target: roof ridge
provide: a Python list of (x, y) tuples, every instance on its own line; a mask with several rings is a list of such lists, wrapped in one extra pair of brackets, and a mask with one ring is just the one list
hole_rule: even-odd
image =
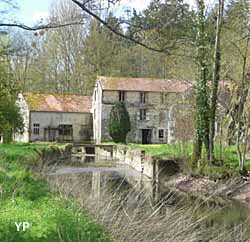
[(186, 80), (157, 78), (147, 77), (149, 78), (141, 77), (99, 77), (99, 81), (100, 81), (104, 90), (115, 90), (134, 91), (157, 92), (172, 92), (181, 93), (187, 91), (194, 84), (191, 82)]
[(64, 96), (62, 95), (72, 96), (87, 97), (93, 97), (90, 95), (82, 95), (78, 94), (64, 93), (60, 93), (44, 92), (37, 92), (31, 91), (33, 92), (28, 91), (30, 92), (22, 92), (22, 94), (32, 94), (37, 95), (35, 94), (48, 95), (59, 95)]
[(127, 77), (121, 76), (123, 77), (115, 76), (97, 76), (97, 79), (101, 78), (106, 79), (144, 79), (157, 80), (172, 81), (181, 81), (189, 83), (193, 83), (190, 81), (185, 79), (181, 79), (173, 78), (172, 79), (168, 78), (150, 77)]

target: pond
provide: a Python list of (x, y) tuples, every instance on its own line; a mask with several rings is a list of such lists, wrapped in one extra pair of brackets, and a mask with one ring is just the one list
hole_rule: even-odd
[(249, 217), (250, 213), (249, 208), (237, 203), (231, 203), (223, 207), (219, 207), (213, 204), (209, 204), (193, 198), (171, 191), (171, 188), (160, 193), (161, 189), (154, 184), (151, 180), (140, 173), (127, 166), (122, 165), (109, 161), (100, 161), (76, 165), (59, 166), (53, 169), (48, 175), (48, 180), (53, 188), (58, 191), (63, 195), (75, 198), (83, 208), (87, 210), (99, 223), (107, 227), (112, 236), (119, 241), (133, 242), (174, 241), (181, 242), (202, 241), (225, 241), (229, 242), (244, 241), (250, 241)]

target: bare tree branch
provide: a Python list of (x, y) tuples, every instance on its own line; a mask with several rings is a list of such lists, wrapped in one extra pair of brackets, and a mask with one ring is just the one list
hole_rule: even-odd
[(3, 27), (15, 27), (30, 31), (34, 31), (46, 29), (51, 29), (63, 27), (75, 25), (80, 25), (85, 24), (82, 22), (71, 22), (67, 23), (57, 23), (49, 24), (34, 26), (33, 27), (22, 24), (14, 23), (0, 23), (0, 28)]
[(173, 46), (170, 46), (166, 48), (156, 48), (148, 45), (136, 39), (132, 36), (129, 36), (122, 33), (100, 17), (91, 10), (85, 6), (87, 5), (77, 0), (72, 0), (75, 4), (79, 6), (82, 10), (95, 19), (99, 22), (103, 24), (105, 27), (118, 36), (119, 36), (134, 43), (143, 47), (150, 50), (157, 52), (171, 54), (169, 49), (173, 49)]

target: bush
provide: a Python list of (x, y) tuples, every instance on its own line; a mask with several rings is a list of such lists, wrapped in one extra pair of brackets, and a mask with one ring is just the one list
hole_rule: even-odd
[(109, 124), (109, 133), (112, 138), (114, 142), (121, 143), (126, 143), (126, 137), (131, 128), (130, 120), (129, 115), (123, 102), (117, 102), (112, 108), (110, 113)]

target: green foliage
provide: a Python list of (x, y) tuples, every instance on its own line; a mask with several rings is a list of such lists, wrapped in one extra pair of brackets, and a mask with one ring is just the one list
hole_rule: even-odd
[[(0, 145), (0, 189), (1, 193), (0, 198), (0, 241), (9, 242), (9, 241), (28, 242), (64, 242), (68, 241), (81, 242), (98, 242), (109, 242), (113, 241), (104, 235), (104, 229), (95, 223), (84, 211), (80, 210), (74, 201), (64, 199), (56, 194), (49, 191), (49, 187), (46, 181), (32, 174), (29, 168), (31, 164), (36, 164), (40, 158), (36, 149), (43, 149), (46, 145), (23, 144), (9, 145)], [(32, 226), (25, 232), (22, 231), (18, 232), (14, 222), (23, 222), (25, 221), (32, 223)]]
[(12, 73), (8, 70), (10, 70), (10, 64), (8, 56), (7, 58), (8, 50), (8, 40), (4, 36), (2, 39), (0, 35), (0, 60), (1, 58), (0, 67), (0, 134), (3, 134), (4, 142), (10, 142), (12, 137), (12, 132), (23, 132), (23, 119), (19, 108), (16, 104), (16, 98), (18, 90), (18, 86), (16, 82), (12, 78)]
[(110, 113), (109, 122), (109, 133), (115, 143), (116, 142), (126, 143), (126, 137), (131, 128), (130, 120), (129, 115), (123, 102), (117, 102), (112, 108)]
[(181, 158), (190, 157), (192, 152), (192, 144), (190, 143), (184, 143), (186, 144), (180, 143), (176, 143), (172, 144), (151, 144), (147, 145), (139, 144), (129, 144), (130, 147), (139, 148), (140, 148), (146, 151), (146, 153), (148, 153), (157, 157), (162, 158), (166, 157), (175, 159), (176, 158)]
[(208, 56), (206, 36), (205, 25), (205, 4), (203, 0), (199, 0), (201, 1), (197, 1), (197, 27), (196, 50), (197, 76), (196, 77), (196, 99), (195, 122), (195, 133), (194, 140), (193, 155), (190, 161), (190, 168), (192, 169), (196, 168), (201, 157), (203, 144), (205, 145), (206, 151), (208, 155), (209, 149), (209, 104), (208, 81)]
[(14, 99), (8, 95), (3, 95), (5, 96), (0, 97), (0, 133), (2, 133), (4, 138), (4, 142), (10, 142), (12, 137), (12, 131), (22, 133), (24, 125), (22, 116), (20, 112), (20, 109), (16, 104)]
[[(137, 37), (140, 41), (148, 43), (150, 46), (157, 47), (163, 50), (163, 53), (168, 47), (171, 52), (175, 52), (175, 47), (179, 48), (178, 41), (185, 38), (186, 42), (191, 41), (195, 39), (194, 25), (195, 15), (194, 11), (190, 9), (190, 6), (182, 0), (167, 0), (165, 1), (153, 0), (148, 7), (142, 13), (138, 14), (134, 10), (134, 15), (132, 19), (132, 24), (129, 30), (129, 34), (137, 33)], [(138, 32), (142, 34), (138, 36)]]

